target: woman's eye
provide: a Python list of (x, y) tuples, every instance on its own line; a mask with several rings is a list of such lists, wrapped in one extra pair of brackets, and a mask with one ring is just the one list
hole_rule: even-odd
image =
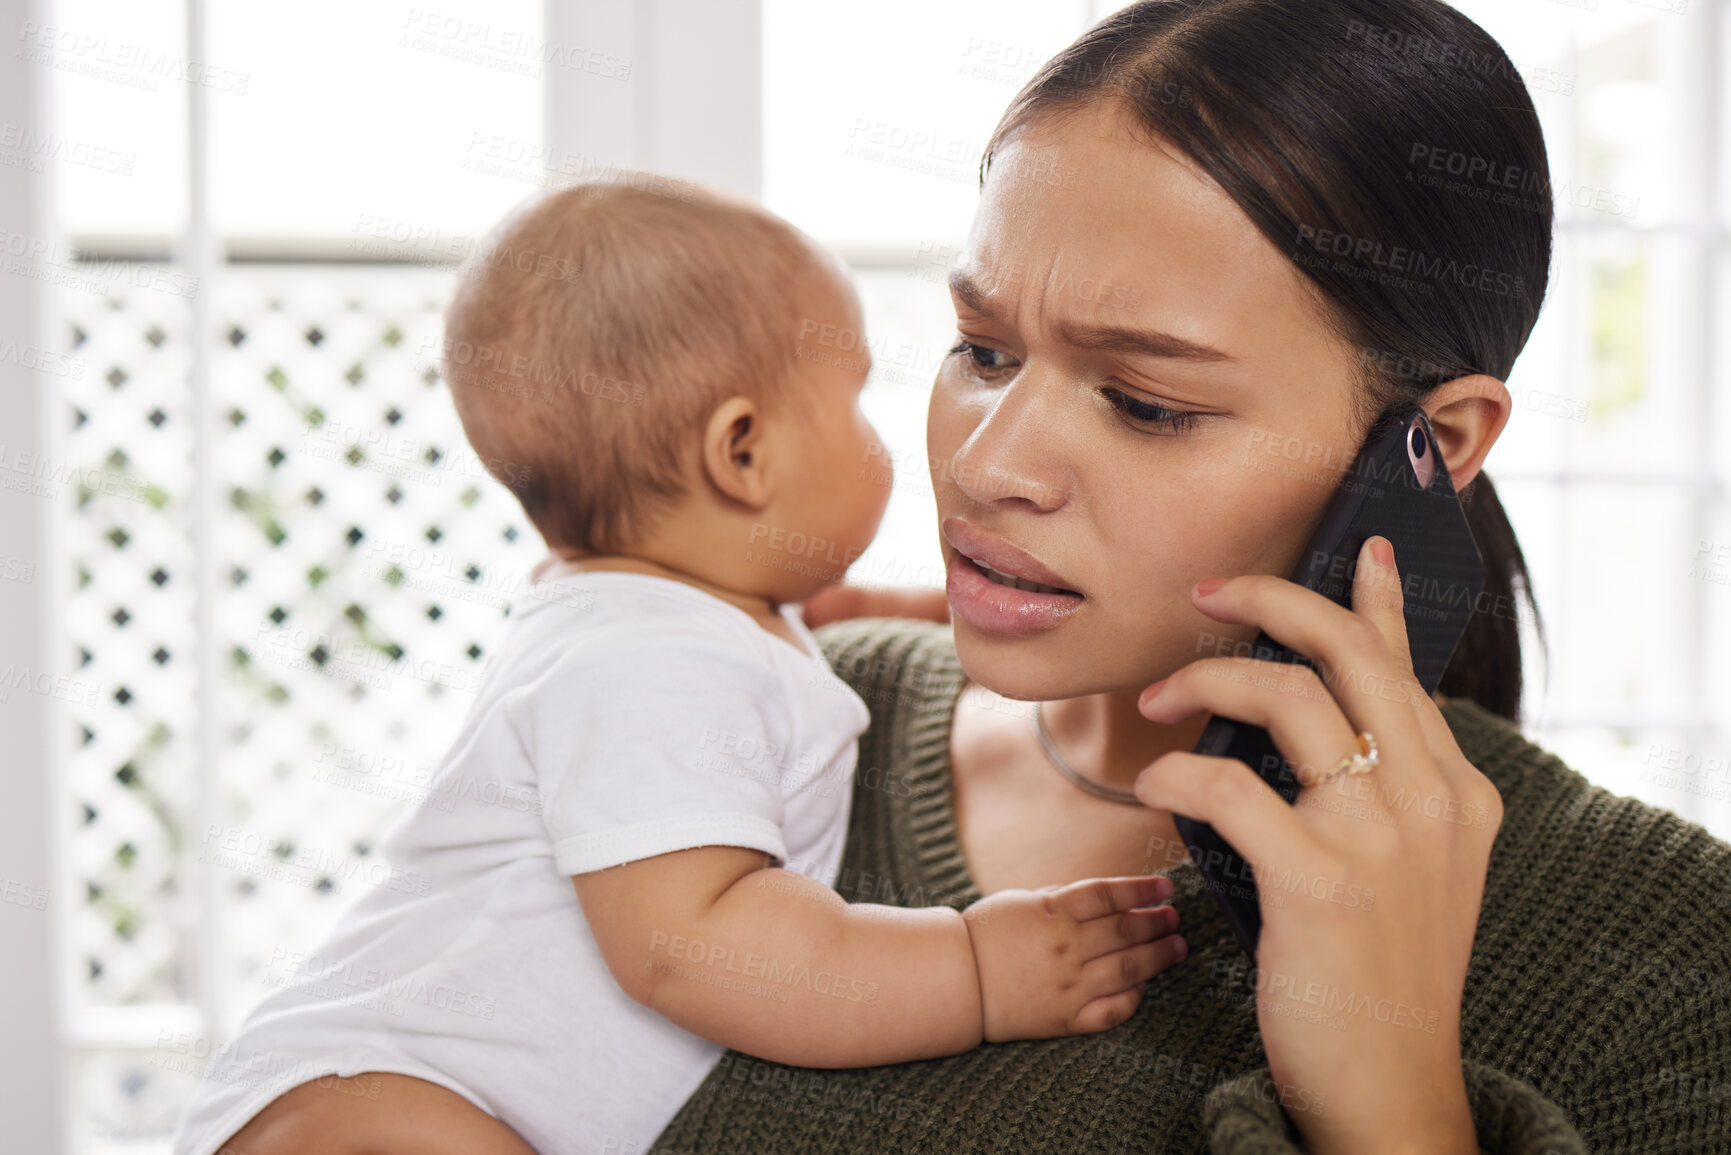
[(974, 368), (984, 373), (1001, 373), (1009, 368), (1011, 359), (1007, 353), (963, 339), (948, 351), (950, 356), (966, 355)]
[(1196, 413), (1171, 409), (1138, 400), (1116, 389), (1108, 388), (1101, 391), (1103, 397), (1116, 409), (1133, 421), (1164, 427), (1174, 434), (1183, 434), (1193, 430), (1200, 416)]

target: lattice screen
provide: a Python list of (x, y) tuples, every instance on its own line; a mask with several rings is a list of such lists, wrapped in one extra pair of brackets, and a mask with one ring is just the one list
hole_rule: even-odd
[[(437, 371), (440, 319), (452, 274), (427, 269), (233, 266), (207, 285), (219, 337), (210, 372), (221, 432), (212, 465), (219, 502), (215, 590), (198, 591), (192, 526), (193, 438), (189, 407), (188, 302), (163, 278), (114, 278), (103, 292), (70, 289), (63, 300), (71, 351), (87, 361), (83, 379), (66, 382), (72, 430), (66, 446), (79, 501), (65, 538), (76, 567), (66, 613), (77, 679), (66, 691), (74, 724), (69, 857), (79, 895), (70, 927), (76, 1004), (93, 1008), (192, 1003), (199, 918), (214, 918), (225, 1030), (274, 986), (295, 980), (285, 959), (313, 945), (346, 904), (371, 885), (404, 885), (381, 867), (376, 846), (390, 822), (413, 806), (446, 804), (425, 787), (464, 714), (507, 605), (540, 555), (540, 540), (466, 446)], [(95, 1131), (117, 1137), (166, 1133), (214, 1040), (176, 1039), (138, 1050), (97, 1052), (81, 1059), (79, 1095)], [(195, 610), (199, 596), (212, 597), (221, 672), (216, 714), (221, 786), (205, 823), (198, 822)], [(203, 911), (198, 872), (211, 868), (217, 880), (217, 909)]]

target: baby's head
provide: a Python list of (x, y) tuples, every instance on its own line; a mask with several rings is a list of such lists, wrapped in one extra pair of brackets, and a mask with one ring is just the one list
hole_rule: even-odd
[(533, 199), (502, 221), (467, 260), (446, 315), (444, 374), (469, 441), (495, 477), (513, 491), (552, 551), (568, 558), (627, 557), (651, 561), (732, 590), (794, 603), (836, 580), (871, 541), (888, 498), (887, 456), (857, 403), (870, 364), (857, 297), (839, 260), (783, 220), (744, 200), (696, 185), (631, 173), (580, 183)]

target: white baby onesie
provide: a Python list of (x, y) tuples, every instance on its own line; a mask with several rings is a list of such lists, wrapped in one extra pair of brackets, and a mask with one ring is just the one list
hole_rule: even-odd
[[(266, 998), (208, 1068), (176, 1132), (174, 1155), (208, 1155), (281, 1092), (313, 1078), (372, 1070), (413, 1075), (444, 1086), (512, 1125), (539, 1153), (644, 1151), (724, 1051), (627, 998), (610, 975), (582, 913), (569, 876), (676, 850), (717, 844), (753, 848), (832, 886), (844, 847), (859, 737), (870, 720), (864, 701), (831, 672), (793, 604), (781, 608), (801, 647), (765, 631), (743, 610), (682, 582), (629, 572), (570, 574), (532, 586), (513, 605), (505, 639), (488, 666), (477, 698), (429, 793), (454, 800), (450, 810), (421, 805), (402, 818), (381, 846), (392, 875), (418, 884), (378, 887), (349, 909), (326, 941), (287, 961), (297, 980)], [(753, 983), (714, 964), (714, 982)], [(759, 983), (741, 997), (775, 997)]]

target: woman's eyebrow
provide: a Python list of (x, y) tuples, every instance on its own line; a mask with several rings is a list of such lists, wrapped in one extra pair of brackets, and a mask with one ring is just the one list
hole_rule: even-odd
[[(1060, 322), (1058, 333), (1065, 341), (1080, 348), (1161, 358), (1206, 362), (1227, 362), (1235, 360), (1231, 355), (1211, 346), (1164, 332), (1121, 326), (1097, 326)], [(986, 316), (992, 315), (990, 293), (965, 270), (951, 270), (949, 288), (956, 298), (971, 310)]]
[(1168, 333), (1117, 326), (1091, 326), (1060, 323), (1058, 330), (1065, 341), (1080, 348), (1161, 358), (1206, 362), (1234, 361), (1232, 356), (1218, 349)]

